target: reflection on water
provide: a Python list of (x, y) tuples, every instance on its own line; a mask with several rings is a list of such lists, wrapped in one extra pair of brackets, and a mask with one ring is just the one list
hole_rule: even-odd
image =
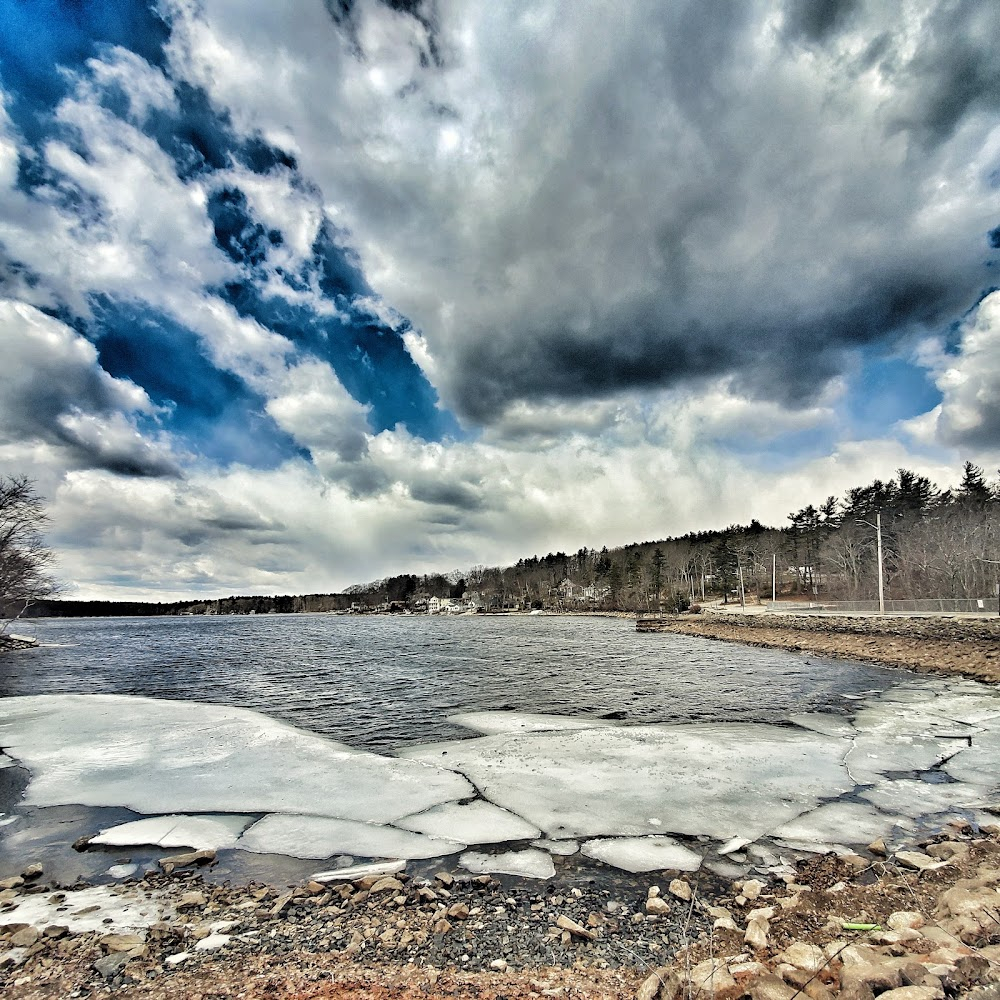
[(621, 718), (631, 723), (699, 721), (782, 721), (792, 712), (839, 708), (845, 697), (892, 686), (900, 673), (858, 663), (665, 634), (637, 634), (632, 621), (581, 616), (478, 617), (276, 615), (118, 619), (57, 619), (26, 622), (21, 629), (52, 645), (4, 657), (0, 696), (52, 693), (112, 693), (209, 702), (250, 708), (359, 748), (383, 752), (408, 744), (460, 737), (469, 733), (444, 721), (454, 712), (497, 709)]

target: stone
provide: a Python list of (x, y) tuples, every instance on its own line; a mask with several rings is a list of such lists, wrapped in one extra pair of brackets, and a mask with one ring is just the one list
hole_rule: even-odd
[(446, 918), (439, 918), (433, 926), (433, 932), (436, 934), (444, 934), (451, 930), (452, 925)]
[(114, 978), (130, 960), (130, 955), (125, 952), (115, 952), (106, 955), (94, 962), (93, 967), (105, 980), (110, 980)]
[(868, 986), (873, 993), (880, 993), (902, 986), (900, 965), (910, 960), (882, 960), (868, 964), (846, 965), (841, 969), (841, 992), (856, 991), (859, 987)]
[(20, 876), (16, 876), (0, 880), (0, 890), (14, 889), (24, 884), (24, 878)]
[(687, 881), (680, 879), (674, 879), (669, 884), (668, 889), (671, 894), (684, 901), (690, 901), (692, 897), (692, 891), (690, 885)]
[(703, 997), (714, 998), (719, 994), (730, 995), (737, 987), (735, 981), (728, 970), (726, 962), (720, 959), (709, 959), (695, 966), (688, 975), (687, 984), (682, 984), (682, 989), (689, 985), (691, 994), (695, 997)]
[(56, 925), (52, 924), (45, 927), (43, 931), (43, 936), (51, 940), (57, 940), (66, 936), (69, 932), (69, 928), (64, 925)]
[(41, 864), (36, 862), (28, 865), (22, 872), (22, 877), (26, 880), (31, 880), (40, 877), (43, 873), (44, 869)]
[(564, 915), (558, 915), (556, 922), (556, 926), (574, 936), (589, 940), (594, 940), (596, 936), (594, 932), (584, 927), (574, 920)]
[(761, 919), (753, 919), (748, 922), (744, 937), (744, 941), (748, 944), (755, 950), (759, 950), (767, 947), (769, 926), (768, 921)]
[(378, 880), (371, 886), (369, 890), (371, 894), (375, 894), (383, 892), (398, 892), (404, 889), (403, 883), (397, 878), (391, 876), (387, 876)]
[(786, 963), (810, 973), (816, 973), (828, 964), (828, 958), (820, 947), (803, 942), (796, 941), (791, 944), (775, 957), (777, 961)]
[(9, 942), (15, 947), (29, 948), (35, 944), (39, 937), (39, 932), (34, 926), (27, 926), (13, 934)]
[(923, 927), (926, 921), (921, 913), (914, 911), (897, 911), (890, 914), (886, 921), (886, 925), (890, 930), (913, 929), (917, 929)]
[(645, 905), (645, 909), (647, 913), (655, 915), (667, 915), (670, 911), (670, 904), (661, 897), (657, 896), (655, 897), (647, 898)]
[(470, 910), (467, 904), (460, 902), (452, 905), (447, 911), (447, 916), (453, 919), (464, 920), (468, 918), (470, 914)]
[(454, 878), (450, 873), (442, 871), (435, 874), (435, 879), (443, 884), (444, 886), (449, 887), (454, 883)]
[(490, 968), (496, 971), (506, 971), (507, 967), (507, 962), (503, 958), (492, 960), (489, 964)]
[(644, 980), (636, 994), (636, 1000), (657, 1000), (658, 997), (669, 998), (673, 997), (680, 982), (680, 975), (668, 965), (654, 971)]
[(794, 989), (788, 985), (777, 975), (765, 974), (750, 983), (747, 991), (752, 1000), (790, 1000), (800, 994), (800, 990)]
[(742, 890), (742, 895), (749, 901), (753, 901), (759, 898), (760, 894), (764, 887), (764, 883), (756, 879), (748, 879), (743, 883)]
[(907, 868), (920, 871), (934, 870), (950, 863), (949, 861), (939, 861), (924, 853), (911, 851), (897, 851), (893, 856), (895, 861)]
[(166, 857), (160, 859), (159, 863), (163, 870), (168, 874), (178, 867), (201, 866), (212, 863), (216, 860), (216, 852), (212, 850), (203, 850), (201, 851), (194, 851)]
[(887, 856), (888, 852), (885, 842), (883, 838), (879, 838), (868, 845), (868, 849), (874, 854), (883, 857)]
[(207, 896), (202, 891), (192, 891), (183, 894), (177, 904), (177, 909), (181, 910), (183, 909), (203, 907), (207, 904)]
[(105, 935), (101, 938), (99, 943), (109, 952), (132, 952), (145, 948), (145, 941), (140, 935), (125, 933), (114, 933)]
[(944, 991), (940, 988), (917, 985), (909, 985), (890, 990), (880, 994), (880, 1000), (941, 1000), (944, 996)]

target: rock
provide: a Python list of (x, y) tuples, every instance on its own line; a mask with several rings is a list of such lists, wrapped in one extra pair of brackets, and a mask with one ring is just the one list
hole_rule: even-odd
[(22, 877), (26, 880), (32, 880), (40, 877), (44, 871), (42, 864), (36, 862), (28, 865), (21, 873)]
[(647, 898), (645, 905), (645, 909), (647, 913), (655, 915), (664, 915), (670, 913), (670, 904), (661, 897), (657, 896), (655, 897)]
[(923, 927), (925, 923), (923, 915), (918, 912), (912, 911), (897, 911), (889, 915), (886, 921), (886, 925), (890, 930), (913, 929), (917, 929)]
[(373, 894), (384, 892), (398, 892), (404, 890), (404, 886), (402, 882), (396, 878), (391, 876), (381, 878), (370, 887), (369, 892)]
[(748, 944), (755, 950), (759, 950), (767, 947), (768, 941), (769, 924), (767, 920), (757, 918), (749, 921), (744, 936), (744, 941)]
[(750, 984), (747, 991), (752, 1000), (789, 1000), (801, 994), (801, 990), (794, 989), (786, 984), (778, 975), (766, 974), (759, 977)]
[(29, 948), (35, 944), (39, 937), (39, 932), (34, 926), (26, 926), (12, 935), (9, 942), (15, 947), (22, 948)]
[(880, 994), (880, 1000), (941, 1000), (944, 996), (944, 991), (940, 988), (916, 985), (911, 985), (890, 990)]
[(445, 886), (448, 887), (452, 886), (454, 882), (454, 878), (450, 873), (441, 871), (435, 875), (435, 879), (440, 882)]
[(202, 891), (192, 891), (183, 894), (177, 904), (177, 910), (202, 907), (207, 904), (207, 897)]
[(671, 894), (684, 901), (690, 901), (692, 897), (692, 891), (689, 883), (681, 879), (675, 879), (670, 882), (668, 889)]
[(963, 860), (968, 854), (970, 849), (968, 844), (949, 841), (933, 844), (926, 846), (926, 853), (931, 856), (940, 860), (955, 859)]
[(713, 998), (720, 994), (728, 995), (737, 988), (735, 981), (728, 970), (726, 962), (720, 959), (709, 959), (695, 966), (689, 973), (686, 985), (682, 980), (682, 991), (690, 985), (690, 994), (684, 991), (684, 996), (703, 997)]
[(145, 948), (145, 940), (137, 934), (120, 934), (114, 933), (105, 935), (98, 941), (108, 952), (131, 952), (140, 950)]
[(124, 952), (119, 951), (106, 955), (94, 962), (93, 967), (105, 980), (110, 980), (114, 978), (130, 960), (130, 955)]
[(760, 894), (764, 887), (764, 883), (756, 879), (748, 879), (743, 884), (741, 894), (749, 901), (753, 901), (759, 898)]
[(14, 947), (0, 953), (0, 969), (13, 968), (21, 965), (27, 956), (28, 950), (27, 948)]
[(900, 964), (908, 960), (892, 959), (884, 959), (868, 964), (846, 965), (841, 969), (841, 993), (855, 991), (864, 986), (869, 987), (873, 993), (879, 994), (902, 985)]
[(200, 851), (194, 851), (162, 858), (158, 861), (160, 865), (168, 875), (177, 867), (185, 867), (194, 865), (201, 866), (212, 863), (216, 860), (216, 852), (212, 850), (204, 850)]
[(887, 857), (888, 851), (885, 842), (883, 838), (879, 838), (868, 845), (868, 849), (874, 854), (883, 857)]
[(659, 997), (668, 998), (673, 997), (681, 981), (678, 973), (668, 965), (654, 971), (644, 980), (636, 994), (636, 1000), (655, 1000)]
[(506, 971), (507, 967), (507, 962), (503, 958), (492, 960), (489, 964), (490, 968), (496, 971)]
[(813, 974), (818, 972), (828, 963), (828, 959), (822, 949), (817, 946), (797, 941), (789, 945), (786, 949), (776, 956), (776, 961), (783, 962)]
[(930, 856), (921, 852), (907, 851), (897, 851), (893, 856), (895, 861), (905, 867), (920, 871), (933, 870), (944, 866), (950, 862), (936, 860)]
[(563, 915), (559, 915), (556, 920), (556, 926), (565, 931), (568, 931), (571, 935), (589, 940), (595, 940), (596, 934), (584, 927), (574, 920)]
[(0, 890), (14, 889), (24, 884), (24, 877), (19, 876), (12, 877), (0, 880)]
[(647, 898), (654, 898), (659, 897), (661, 893), (661, 889), (657, 884), (648, 888), (647, 893)]
[(47, 925), (43, 931), (43, 936), (51, 940), (57, 940), (66, 936), (69, 932), (69, 928), (64, 925)]
[(281, 895), (268, 912), (273, 916), (280, 914), (285, 907), (289, 904), (294, 897), (294, 892), (290, 891)]
[(433, 926), (433, 933), (438, 934), (444, 934), (451, 930), (452, 926), (448, 920), (444, 918), (439, 918)]
[(470, 913), (469, 906), (461, 901), (452, 905), (447, 911), (447, 916), (453, 919), (464, 920), (468, 918)]

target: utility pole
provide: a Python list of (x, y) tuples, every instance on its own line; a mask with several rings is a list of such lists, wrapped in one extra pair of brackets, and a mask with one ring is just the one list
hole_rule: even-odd
[(875, 524), (859, 518), (857, 523), (865, 524), (875, 529), (877, 536), (878, 587), (879, 615), (883, 617), (885, 613), (884, 590), (883, 553), (881, 523), (880, 511), (876, 513), (876, 522)]

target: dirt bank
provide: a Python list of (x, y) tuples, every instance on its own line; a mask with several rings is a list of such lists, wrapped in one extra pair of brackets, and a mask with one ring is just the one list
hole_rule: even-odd
[(844, 617), (779, 613), (747, 614), (713, 613), (709, 614), (665, 616), (654, 631), (672, 632), (766, 647), (774, 647), (953, 675), (960, 675), (991, 683), (1000, 683), (1000, 619), (903, 617)]

